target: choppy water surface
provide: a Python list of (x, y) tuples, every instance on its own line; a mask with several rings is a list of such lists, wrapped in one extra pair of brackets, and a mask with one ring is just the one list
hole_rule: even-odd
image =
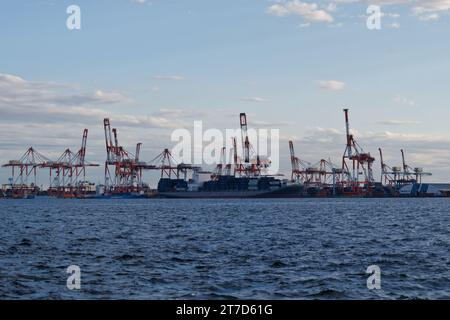
[[(409, 298), (450, 299), (450, 199), (342, 199), (236, 200), (62, 200), (41, 198), (24, 201), (0, 200), (0, 298), (7, 299), (119, 299), (219, 299), (223, 298), (280, 299), (388, 299)], [(81, 269), (81, 291), (71, 291), (66, 288), (66, 267), (77, 264)], [(366, 268), (375, 263), (382, 270), (382, 290), (368, 290)]]

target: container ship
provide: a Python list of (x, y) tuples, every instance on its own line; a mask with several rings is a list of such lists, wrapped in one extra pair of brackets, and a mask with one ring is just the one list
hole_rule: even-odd
[(272, 176), (246, 177), (237, 177), (230, 175), (219, 176), (212, 180), (203, 181), (202, 176), (215, 177), (211, 172), (194, 172), (192, 180), (161, 178), (158, 184), (158, 196), (165, 198), (275, 198), (298, 197), (302, 187), (298, 184), (291, 184), (286, 180), (282, 180)]
[[(191, 166), (182, 164), (178, 166), (171, 166), (174, 160), (170, 152), (166, 149), (162, 158), (165, 170), (162, 175), (159, 181), (157, 190), (160, 197), (171, 198), (275, 198), (298, 197), (302, 188), (300, 184), (296, 183), (291, 183), (286, 179), (280, 179), (275, 176), (266, 174), (271, 164), (270, 159), (262, 157), (256, 153), (250, 144), (247, 127), (247, 118), (245, 113), (241, 113), (239, 118), (242, 137), (242, 158), (238, 158), (237, 145), (237, 140), (233, 137), (233, 163), (227, 162), (226, 155), (226, 148), (223, 147), (219, 162), (216, 166), (214, 172), (203, 171), (200, 167)], [(187, 171), (192, 172), (192, 178), (187, 180)], [(176, 176), (173, 180), (170, 176), (171, 172)], [(164, 178), (164, 172), (169, 173)], [(179, 178), (184, 174), (184, 179)]]

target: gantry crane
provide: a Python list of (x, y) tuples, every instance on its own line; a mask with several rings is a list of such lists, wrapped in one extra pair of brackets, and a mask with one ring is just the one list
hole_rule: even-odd
[(291, 179), (304, 185), (305, 189), (314, 188), (320, 191), (323, 190), (329, 191), (332, 186), (333, 188), (340, 184), (340, 170), (335, 168), (332, 162), (329, 160), (322, 159), (316, 163), (312, 164), (297, 157), (295, 153), (293, 141), (289, 141), (290, 157), (292, 170), (291, 173)]
[(401, 178), (401, 169), (398, 167), (391, 167), (386, 164), (384, 160), (383, 153), (381, 148), (379, 148), (380, 159), (381, 167), (381, 180), (380, 180), (382, 184), (392, 186), (398, 187), (398, 183), (400, 182)]
[(374, 180), (372, 166), (375, 160), (369, 153), (367, 153), (359, 146), (354, 137), (350, 132), (349, 115), (349, 109), (344, 109), (346, 130), (346, 148), (342, 160), (342, 172), (343, 176), (341, 180), (344, 188), (344, 192), (350, 195), (361, 195), (370, 194), (372, 188), (375, 181)]
[[(249, 140), (248, 132), (247, 117), (245, 113), (240, 113), (240, 123), (242, 146), (242, 150), (243, 156), (241, 160), (244, 160), (237, 162), (237, 156), (236, 141), (234, 138), (233, 142), (235, 155), (235, 159), (234, 163), (235, 167), (234, 172), (240, 176), (246, 176), (251, 177), (260, 176), (262, 172), (270, 166), (270, 160), (262, 160), (259, 154), (253, 149), (251, 144)], [(252, 160), (252, 152), (253, 151), (254, 157)]]
[(84, 129), (80, 148), (77, 153), (72, 152), (69, 148), (64, 151), (59, 158), (55, 161), (48, 162), (41, 167), (49, 168), (50, 184), (48, 191), (48, 195), (64, 198), (68, 198), (85, 197), (88, 191), (88, 184), (86, 180), (86, 167), (97, 167), (100, 165), (90, 163), (86, 161), (86, 153), (88, 134), (88, 129)]
[(52, 161), (31, 147), (22, 155), (22, 157), (18, 160), (12, 160), (2, 166), (3, 167), (11, 169), (11, 177), (8, 185), (4, 186), (5, 192), (8, 197), (17, 198), (28, 198), (33, 197), (38, 194), (39, 189), (37, 186), (37, 170)]
[(430, 176), (433, 174), (428, 172), (424, 172), (423, 168), (417, 167), (413, 168), (409, 166), (406, 162), (405, 157), (405, 153), (403, 149), (401, 151), (402, 159), (403, 179), (404, 183), (417, 183), (421, 184), (423, 176)]
[(115, 194), (142, 193), (149, 187), (142, 181), (143, 170), (150, 169), (145, 162), (140, 162), (139, 159), (140, 155), (141, 143), (136, 144), (136, 154), (134, 155), (119, 145), (118, 133), (116, 128), (111, 129), (110, 120), (107, 118), (104, 119), (104, 127), (107, 158), (105, 162), (105, 185), (108, 193)]

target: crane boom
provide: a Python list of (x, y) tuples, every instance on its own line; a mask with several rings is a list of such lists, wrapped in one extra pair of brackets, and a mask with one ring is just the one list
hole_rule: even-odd
[(349, 109), (344, 109), (345, 118), (346, 130), (347, 149), (347, 155), (349, 159), (352, 157), (352, 137), (350, 133), (349, 114), (348, 115)]
[(379, 147), (380, 160), (382, 173), (385, 173), (386, 171), (386, 166), (384, 162), (383, 157), (382, 149), (380, 148)]
[(250, 160), (250, 145), (248, 135), (247, 122), (247, 118), (245, 113), (241, 113), (240, 116), (240, 122), (242, 141), (243, 148), (244, 162), (249, 164)]
[(140, 152), (142, 144), (142, 143), (138, 143), (136, 146), (135, 161), (137, 164), (139, 161), (140, 156)]
[(114, 138), (114, 147), (115, 155), (116, 155), (118, 159), (120, 159), (120, 155), (118, 139), (117, 129), (115, 128), (112, 129), (112, 130)]
[(408, 175), (408, 167), (406, 163), (404, 150), (402, 148), (401, 150), (402, 159), (403, 173), (405, 177)]
[(104, 125), (105, 139), (107, 155), (107, 160), (108, 162), (112, 161), (112, 146), (113, 148), (112, 139), (111, 128), (110, 124), (110, 120), (107, 118), (105, 118), (104, 121)]
[(82, 140), (81, 148), (79, 152), (79, 156), (80, 164), (83, 165), (85, 164), (85, 159), (87, 143), (88, 133), (88, 129), (84, 129)]
[(294, 171), (296, 169), (295, 166), (295, 153), (294, 148), (293, 141), (289, 141), (289, 146), (291, 161), (292, 170)]
[(233, 143), (233, 160), (235, 168), (237, 167), (238, 163), (237, 146), (237, 142), (235, 137), (232, 139)]

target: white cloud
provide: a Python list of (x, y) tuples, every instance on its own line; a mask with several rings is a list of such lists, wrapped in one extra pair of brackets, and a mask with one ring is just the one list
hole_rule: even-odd
[(434, 21), (439, 20), (440, 16), (438, 14), (434, 13), (430, 14), (428, 14), (419, 16), (419, 20), (424, 21)]
[[(29, 81), (15, 75), (5, 74), (0, 74), (0, 111), (1, 117), (0, 122), (6, 122), (53, 123), (68, 123), (101, 124), (103, 117), (109, 117), (116, 120), (119, 124), (158, 128), (173, 128), (184, 126), (184, 122), (174, 119), (166, 119), (159, 114), (139, 115), (118, 114), (110, 110), (109, 106), (113, 104), (122, 106), (132, 101), (121, 93), (114, 91), (96, 90), (92, 92), (84, 92), (79, 90), (74, 93), (74, 87), (67, 86), (50, 82), (39, 82)], [(67, 94), (67, 88), (72, 89)]]
[(171, 119), (188, 118), (199, 118), (203, 117), (207, 115), (206, 112), (201, 111), (197, 111), (193, 109), (189, 108), (161, 108), (157, 111), (152, 113), (153, 116), (155, 116), (167, 118)]
[(410, 106), (412, 107), (416, 105), (416, 103), (415, 101), (405, 97), (401, 95), (396, 95), (393, 100), (396, 102), (396, 103), (405, 105)]
[(152, 79), (159, 80), (166, 80), (179, 81), (184, 80), (184, 77), (179, 75), (157, 75), (152, 77), (154, 78)]
[(420, 0), (416, 1), (408, 1), (414, 3), (414, 6), (412, 10), (414, 14), (420, 15), (424, 13), (435, 12), (446, 11), (450, 10), (450, 0)]
[(251, 102), (260, 103), (268, 101), (264, 98), (260, 97), (243, 97), (239, 100), (246, 102)]
[(344, 89), (345, 89), (346, 85), (344, 82), (335, 80), (322, 80), (317, 82), (322, 89), (328, 90), (335, 91), (340, 91)]
[(392, 23), (385, 25), (389, 28), (394, 29), (398, 29), (400, 28), (400, 24), (396, 22)]
[(252, 118), (251, 124), (253, 128), (271, 128), (269, 129), (277, 128), (283, 128), (292, 124), (291, 122), (281, 121), (276, 121), (278, 122), (272, 121), (266, 121), (256, 120)]
[[(439, 17), (438, 13), (442, 12), (446, 12), (450, 10), (450, 0), (333, 0), (329, 3), (333, 3), (336, 5), (341, 5), (356, 3), (376, 4), (380, 5), (389, 6), (402, 6), (409, 7), (412, 15), (417, 16), (419, 20), (426, 21), (437, 20)], [(399, 15), (394, 13), (395, 14), (385, 14), (383, 15), (395, 19), (399, 17)]]
[(413, 125), (421, 123), (419, 121), (409, 120), (382, 120), (384, 121), (380, 121), (377, 123), (384, 125), (392, 125), (396, 126), (403, 125)]
[[(34, 105), (39, 105), (54, 106), (58, 105), (71, 106), (79, 106), (97, 104), (105, 104), (129, 103), (131, 100), (121, 93), (113, 91), (94, 90), (93, 92), (89, 92), (75, 91), (76, 86), (72, 85), (65, 85), (47, 82), (28, 81), (16, 75), (4, 74), (0, 74), (0, 105), (5, 105), (9, 104), (13, 107), (28, 107)], [(66, 91), (71, 88), (70, 92)]]
[(299, 29), (303, 28), (307, 28), (311, 26), (311, 23), (307, 22), (308, 23), (302, 23), (297, 26)]
[(400, 18), (400, 14), (396, 13), (387, 13), (386, 15), (391, 18), (393, 19), (397, 19)]
[(115, 91), (110, 91), (108, 92), (100, 90), (96, 90), (93, 96), (94, 97), (103, 103), (118, 103), (127, 101), (129, 99), (120, 93)]
[(337, 8), (337, 4), (332, 2), (330, 3), (326, 6), (326, 10), (329, 12), (337, 11), (336, 10)]
[(318, 4), (314, 3), (309, 3), (298, 0), (293, 0), (283, 3), (279, 3), (271, 5), (267, 10), (267, 14), (278, 16), (297, 15), (309, 22), (325, 22), (330, 23), (334, 20), (332, 16), (324, 9), (320, 9)]
[(290, 14), (289, 10), (283, 5), (281, 4), (274, 4), (267, 9), (267, 13), (272, 15), (279, 16), (284, 16)]
[(3, 86), (11, 84), (18, 84), (22, 85), (26, 83), (26, 81), (22, 78), (14, 75), (6, 74), (0, 74), (0, 86)]

